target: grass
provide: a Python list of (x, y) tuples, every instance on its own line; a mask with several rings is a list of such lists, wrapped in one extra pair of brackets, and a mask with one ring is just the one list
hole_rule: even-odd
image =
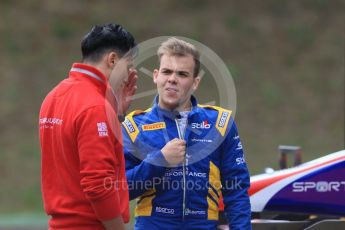
[[(9, 219), (8, 213), (35, 212), (42, 212), (40, 189), (40, 153), (37, 136), (37, 116), (40, 103), (47, 92), (60, 80), (66, 76), (71, 62), (80, 60), (79, 41), (89, 28), (96, 23), (117, 22), (129, 28), (139, 42), (158, 36), (169, 35), (179, 35), (195, 39), (214, 49), (229, 66), (235, 80), (237, 95), (237, 106), (236, 120), (246, 153), (246, 157), (252, 174), (262, 172), (263, 167), (270, 166), (277, 168), (278, 151), (276, 147), (280, 144), (290, 144), (302, 146), (305, 161), (342, 149), (344, 144), (344, 41), (339, 34), (343, 29), (342, 10), (344, 6), (343, 1), (327, 1), (323, 0), (298, 2), (265, 0), (256, 4), (222, 1), (213, 2), (203, 1), (193, 1), (174, 3), (151, 1), (143, 3), (139, 7), (124, 1), (115, 1), (104, 4), (78, 0), (68, 4), (59, 4), (55, 1), (44, 3), (38, 0), (28, 1), (5, 1), (0, 2), (0, 166), (1, 181), (0, 198), (0, 213)], [(203, 100), (209, 99), (217, 100), (214, 84), (205, 78), (199, 93)], [(148, 96), (130, 108), (135, 109), (151, 104), (152, 98)], [(139, 88), (150, 88), (153, 82), (141, 80)]]
[(1, 228), (8, 227), (21, 227), (28, 226), (32, 228), (35, 227), (42, 227), (47, 226), (47, 221), (48, 219), (46, 215), (42, 213), (35, 213), (29, 212), (31, 213), (20, 213), (1, 215), (0, 218), (0, 226)]

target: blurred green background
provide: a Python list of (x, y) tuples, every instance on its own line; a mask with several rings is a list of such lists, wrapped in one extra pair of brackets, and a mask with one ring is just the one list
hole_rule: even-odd
[[(282, 144), (303, 146), (304, 162), (344, 148), (344, 19), (345, 5), (343, 0), (313, 0), (291, 1), (286, 0), (240, 1), (230, 0), (210, 1), (203, 0), (163, 1), (88, 1), (76, 0), (70, 1), (48, 0), (0, 0), (0, 7), (0, 147), (0, 215), (7, 215), (15, 213), (43, 213), (40, 191), (40, 155), (37, 124), (40, 105), (46, 94), (60, 81), (67, 76), (71, 63), (80, 61), (80, 41), (83, 36), (93, 25), (112, 22), (121, 24), (134, 35), (138, 43), (159, 36), (176, 35), (190, 38), (199, 41), (217, 53), (232, 72), (237, 92), (237, 103), (236, 120), (246, 153), (246, 157), (252, 174), (261, 173), (265, 166), (277, 167), (278, 152), (277, 145)], [(142, 103), (134, 103), (131, 109), (146, 108), (153, 98), (147, 96), (145, 108)], [(151, 81), (147, 80), (139, 82), (139, 89), (146, 84), (152, 86)], [(201, 90), (200, 94), (208, 94), (207, 90)], [(206, 79), (202, 88), (208, 83)]]

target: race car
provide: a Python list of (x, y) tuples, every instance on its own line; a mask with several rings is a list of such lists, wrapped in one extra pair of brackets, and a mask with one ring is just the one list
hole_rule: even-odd
[[(301, 164), (301, 149), (298, 147), (284, 146), (280, 146), (281, 155), (280, 164), (282, 168), (287, 167), (287, 157), (291, 152), (295, 157), (295, 164), (300, 164), (296, 166), (276, 171), (270, 170), (266, 173), (257, 175), (251, 177), (251, 185), (249, 191), (251, 204), (253, 229), (327, 229), (332, 228), (332, 230), (341, 229), (345, 229), (345, 210), (345, 149), (308, 162)], [(225, 224), (219, 228), (224, 229)]]

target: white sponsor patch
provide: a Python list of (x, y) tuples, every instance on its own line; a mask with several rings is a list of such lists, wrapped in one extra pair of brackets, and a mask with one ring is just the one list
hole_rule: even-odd
[(229, 114), (230, 113), (225, 111), (223, 112), (222, 113), (222, 114), (218, 124), (219, 127), (223, 128), (227, 119), (227, 118)]
[(201, 123), (191, 123), (192, 130), (193, 129), (210, 129), (211, 127), (211, 123), (210, 125), (206, 119), (205, 121), (204, 121)]
[(236, 161), (237, 165), (244, 164), (245, 162), (245, 158), (243, 157), (239, 157), (235, 159), (237, 160)]
[(185, 215), (206, 215), (206, 211), (193, 210), (186, 208), (185, 211)]
[[(174, 176), (182, 176), (183, 174), (183, 170), (181, 169), (167, 169), (165, 173), (166, 178), (167, 177)], [(186, 175), (192, 177), (197, 177), (206, 178), (207, 174), (202, 172), (186, 171)]]
[(190, 141), (197, 142), (199, 142), (212, 143), (213, 141), (209, 139), (200, 139), (194, 138)]
[(243, 148), (241, 142), (238, 142), (238, 144), (236, 150), (242, 150)]
[(129, 120), (129, 119), (126, 118), (124, 122), (124, 124), (128, 127), (128, 131), (131, 133), (133, 133), (135, 130), (132, 124)]
[(170, 208), (160, 207), (156, 207), (156, 212), (168, 214), (174, 214), (175, 212), (175, 210)]
[(106, 123), (104, 122), (100, 122), (96, 124), (98, 125), (97, 126), (98, 132), (100, 137), (103, 137), (108, 136), (108, 132)]
[(54, 129), (54, 127), (59, 126), (61, 126), (63, 124), (63, 120), (58, 118), (43, 117), (45, 118), (39, 118), (39, 123), (40, 129)]
[(41, 125), (46, 124), (61, 125), (63, 122), (63, 120), (58, 118), (50, 118), (44, 117), (46, 118), (41, 118), (39, 121), (39, 122)]

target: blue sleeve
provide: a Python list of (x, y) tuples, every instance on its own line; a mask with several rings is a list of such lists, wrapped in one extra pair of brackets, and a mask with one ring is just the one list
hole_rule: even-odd
[(222, 191), (225, 208), (225, 213), (228, 219), (231, 230), (237, 230), (239, 229), (244, 230), (251, 229), (251, 211), (250, 202), (248, 194), (248, 190), (250, 185), (250, 181), (249, 174), (245, 160), (241, 142), (238, 133), (234, 120), (231, 117), (229, 124), (230, 129), (227, 134), (225, 140), (222, 145), (222, 151), (221, 171)]
[(140, 150), (132, 141), (128, 135), (124, 127), (122, 127), (124, 150), (126, 165), (126, 176), (127, 180), (130, 199), (131, 200), (136, 198), (154, 187), (156, 182), (158, 184), (165, 172), (165, 167), (157, 165), (166, 165), (165, 159), (160, 150), (152, 152), (146, 155), (144, 160), (140, 159), (141, 153), (140, 155)]

